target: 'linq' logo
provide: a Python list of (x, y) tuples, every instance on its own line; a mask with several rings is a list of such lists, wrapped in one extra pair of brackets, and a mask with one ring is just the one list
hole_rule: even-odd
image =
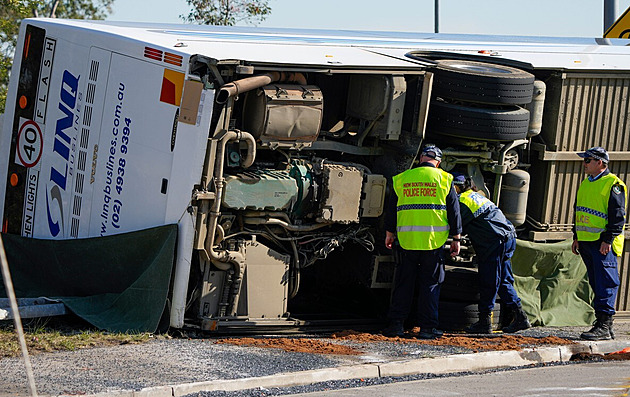
[[(65, 132), (72, 127), (73, 121), (73, 117), (78, 89), (78, 84), (80, 76), (76, 77), (66, 70), (64, 73), (61, 87), (59, 108), (65, 116), (58, 119), (56, 123), (53, 151), (63, 159), (65, 168), (60, 172), (53, 164), (50, 170), (50, 180), (54, 185), (47, 183), (48, 193), (46, 197), (47, 212), (49, 229), (53, 237), (58, 235), (63, 228), (63, 199), (62, 192), (66, 190), (66, 186), (68, 173), (68, 165), (70, 153), (71, 137)], [(58, 211), (51, 211), (51, 205), (58, 207)], [(58, 212), (58, 219), (56, 216)]]

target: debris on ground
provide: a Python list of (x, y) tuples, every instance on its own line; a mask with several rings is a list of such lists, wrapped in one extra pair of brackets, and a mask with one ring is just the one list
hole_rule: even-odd
[(584, 352), (579, 352), (574, 354), (570, 357), (570, 361), (603, 361), (605, 355), (601, 354)]
[(228, 338), (216, 340), (217, 344), (231, 344), (241, 346), (249, 346), (267, 348), (278, 348), (288, 352), (298, 352), (322, 354), (357, 355), (363, 353), (353, 348), (348, 346), (306, 338), (256, 338), (246, 337), (244, 338)]
[(606, 360), (630, 360), (630, 346), (619, 351), (609, 353), (604, 356), (605, 361)]
[(630, 352), (621, 353), (617, 352), (615, 353), (611, 353), (607, 354), (604, 356), (604, 360), (630, 360)]
[(401, 343), (417, 343), (436, 346), (453, 346), (466, 348), (475, 352), (481, 350), (521, 350), (521, 348), (550, 345), (560, 345), (575, 344), (574, 341), (553, 336), (548, 336), (540, 338), (509, 334), (495, 334), (486, 336), (459, 334), (445, 334), (442, 337), (433, 339), (422, 339), (418, 338), (419, 329), (413, 329), (403, 337), (389, 337), (367, 333), (362, 333), (354, 331), (343, 331), (332, 335), (333, 339), (347, 340), (359, 342), (389, 342), (393, 341)]
[(630, 360), (630, 346), (620, 351), (612, 352), (607, 354), (603, 354), (582, 352), (573, 354), (569, 361), (588, 361), (621, 360)]
[[(474, 352), (494, 350), (522, 350), (522, 348), (551, 345), (561, 345), (574, 344), (574, 341), (552, 336), (537, 338), (518, 335), (504, 335), (474, 336), (454, 334), (446, 334), (439, 338), (427, 340), (417, 338), (417, 332), (410, 332), (404, 337), (388, 337), (378, 334), (348, 330), (334, 333), (330, 337), (333, 341), (352, 342), (361, 344), (381, 342), (394, 343), (411, 343), (438, 346), (450, 346), (466, 348)], [(277, 348), (290, 352), (299, 352), (321, 354), (357, 355), (363, 352), (347, 345), (307, 338), (260, 338), (244, 337), (242, 338), (226, 338), (217, 340), (216, 343), (267, 348)]]

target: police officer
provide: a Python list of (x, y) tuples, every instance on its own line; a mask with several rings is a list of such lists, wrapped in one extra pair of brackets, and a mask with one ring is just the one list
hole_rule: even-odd
[(385, 244), (388, 249), (392, 249), (396, 236), (400, 246), (389, 313), (389, 325), (382, 331), (385, 336), (402, 336), (404, 332), (404, 322), (410, 312), (414, 293), (414, 287), (418, 287), (417, 316), (421, 330), (418, 337), (428, 339), (442, 336), (442, 331), (438, 330), (438, 304), (441, 284), (444, 279), (443, 247), (449, 236), (454, 236), (450, 246), (451, 256), (459, 254), (461, 226), (457, 196), (452, 184), (452, 175), (438, 168), (442, 157), (441, 149), (433, 145), (423, 147), (419, 160), (421, 165), (393, 177), (394, 194), (390, 195), (385, 218), (386, 239)]
[(472, 184), (471, 179), (460, 173), (454, 173), (454, 185), (459, 197), (461, 216), (464, 233), (468, 235), (476, 254), (478, 266), (479, 279), (480, 299), (478, 306), (479, 314), (479, 321), (467, 328), (466, 332), (487, 334), (492, 332), (492, 311), (494, 307), (497, 294), (501, 297), (506, 306), (514, 316), (510, 324), (503, 328), (503, 332), (512, 333), (532, 327), (521, 306), (521, 301), (513, 285), (514, 281), (510, 259), (513, 255), (516, 245), (516, 233), (514, 227), (495, 204), (477, 191)]
[(624, 240), (623, 230), (625, 222), (627, 193), (626, 184), (608, 170), (609, 156), (606, 150), (601, 147), (594, 147), (576, 154), (584, 159), (584, 168), (587, 178), (583, 180), (578, 190), (575, 208), (575, 218), (572, 249), (573, 253), (581, 256), (586, 266), (589, 283), (594, 293), (593, 307), (597, 316), (593, 328), (581, 334), (581, 339), (592, 340), (606, 340), (614, 338), (613, 323), (614, 308), (619, 284), (616, 256), (622, 255)]

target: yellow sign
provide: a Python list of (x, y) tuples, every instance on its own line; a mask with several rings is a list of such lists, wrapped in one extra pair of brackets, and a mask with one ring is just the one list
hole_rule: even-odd
[(630, 38), (630, 6), (613, 24), (604, 34), (603, 38), (623, 38), (627, 39)]

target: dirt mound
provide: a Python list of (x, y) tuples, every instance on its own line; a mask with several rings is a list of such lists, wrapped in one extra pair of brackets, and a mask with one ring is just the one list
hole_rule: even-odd
[(571, 357), (570, 361), (592, 361), (615, 360), (630, 360), (630, 347), (624, 349), (620, 351), (612, 352), (604, 355), (602, 354), (581, 352), (575, 354)]
[[(354, 342), (362, 344), (380, 342), (433, 345), (434, 346), (449, 346), (462, 347), (473, 351), (506, 350), (520, 350), (527, 347), (574, 344), (573, 341), (552, 336), (540, 338), (528, 337), (517, 335), (495, 335), (484, 337), (453, 334), (446, 334), (441, 338), (429, 340), (416, 338), (417, 333), (411, 332), (405, 337), (388, 337), (378, 334), (365, 333), (348, 330), (332, 334), (330, 338), (334, 341)], [(217, 340), (216, 343), (267, 348), (277, 348), (290, 352), (301, 352), (321, 354), (357, 355), (363, 352), (346, 345), (309, 338), (257, 338), (245, 337), (243, 338), (228, 338)]]
[(407, 333), (405, 337), (394, 337), (390, 338), (385, 336), (366, 333), (362, 333), (349, 330), (333, 334), (331, 338), (336, 339), (360, 342), (380, 342), (393, 341), (401, 343), (414, 343), (438, 346), (453, 346), (466, 348), (474, 351), (485, 350), (521, 350), (521, 348), (550, 345), (559, 345), (574, 344), (575, 342), (565, 339), (553, 336), (539, 338), (516, 335), (497, 334), (486, 336), (474, 336), (455, 334), (446, 334), (440, 338), (427, 340), (417, 338), (418, 329), (414, 329)]
[(606, 354), (604, 357), (605, 360), (630, 360), (630, 353), (618, 353), (614, 354), (612, 353), (608, 353), (610, 354)]
[(250, 346), (266, 348), (278, 348), (288, 352), (302, 352), (320, 354), (359, 355), (361, 352), (351, 347), (337, 344), (329, 342), (325, 342), (308, 338), (255, 338), (247, 337), (245, 338), (228, 338), (217, 340), (216, 343), (221, 344), (231, 344), (241, 346)]

